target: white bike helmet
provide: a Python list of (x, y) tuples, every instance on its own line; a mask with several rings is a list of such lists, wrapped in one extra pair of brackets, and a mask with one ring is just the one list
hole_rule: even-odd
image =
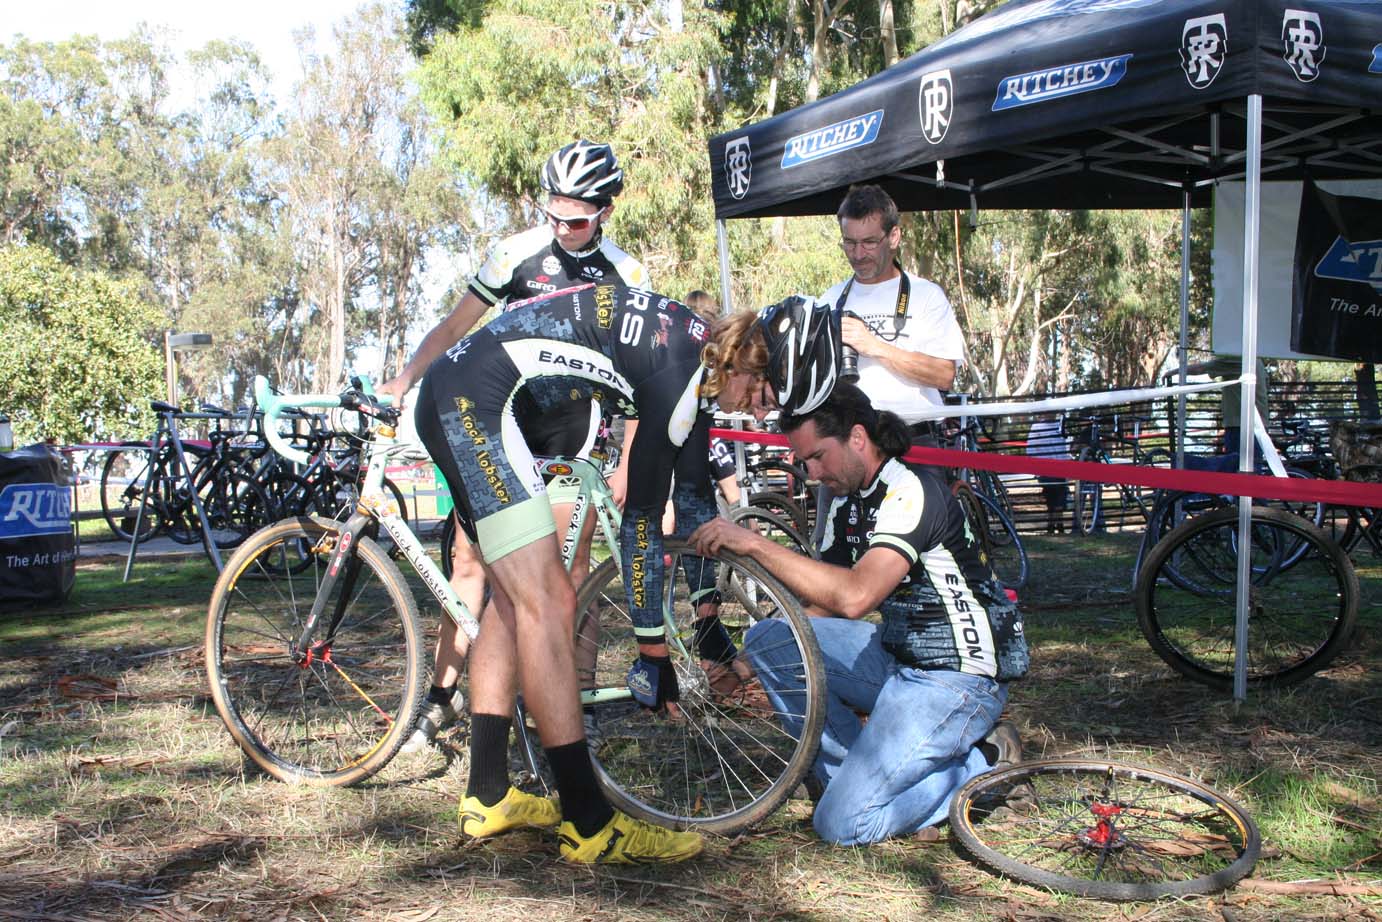
[(549, 194), (587, 201), (607, 206), (623, 189), (623, 173), (609, 145), (579, 140), (563, 147), (549, 158), (541, 172), (541, 186)]
[(761, 309), (757, 322), (763, 331), (768, 354), (767, 376), (783, 414), (803, 414), (814, 410), (828, 397), (836, 382), (841, 354), (840, 317), (829, 305), (804, 295), (795, 295)]

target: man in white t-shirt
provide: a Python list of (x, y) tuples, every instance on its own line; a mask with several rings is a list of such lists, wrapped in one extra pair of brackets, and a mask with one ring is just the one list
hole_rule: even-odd
[(852, 277), (830, 288), (821, 298), (846, 312), (842, 325), (842, 342), (858, 351), (859, 385), (877, 410), (893, 412), (909, 425), (914, 443), (935, 446), (935, 426), (922, 418), (925, 408), (944, 404), (941, 392), (951, 387), (964, 353), (963, 335), (944, 291), (935, 283), (903, 270), (896, 256), (902, 242), (898, 208), (889, 195), (878, 185), (861, 185), (850, 188), (837, 213), (841, 231), (841, 247), (853, 270)]
[[(901, 244), (900, 214), (894, 200), (878, 185), (851, 186), (837, 212), (841, 233), (841, 246), (854, 275), (829, 289), (821, 299), (845, 312), (842, 324), (842, 343), (858, 352), (858, 387), (868, 396), (875, 410), (896, 413), (908, 426), (913, 445), (937, 447), (938, 421), (926, 420), (923, 410), (944, 404), (941, 392), (951, 387), (964, 355), (963, 335), (947, 297), (939, 285), (904, 270), (896, 258)], [(817, 536), (832, 496), (823, 487), (818, 490)]]

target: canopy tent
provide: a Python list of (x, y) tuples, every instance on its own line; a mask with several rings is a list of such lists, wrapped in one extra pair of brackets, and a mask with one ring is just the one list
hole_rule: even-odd
[(1382, 176), (1382, 134), (1374, 111), (1382, 101), (1382, 1), (1222, 0), (1015, 0), (866, 81), (823, 100), (712, 138), (709, 147), (717, 218), (833, 213), (849, 184), (868, 181), (882, 184), (904, 210), (991, 208), (1177, 208), (1188, 191), (1193, 206), (1207, 205), (1214, 180), (1244, 177), (1249, 140), (1247, 102), (1254, 94), (1263, 98), (1262, 173), (1272, 178)]
[[(1214, 183), (1228, 178), (1244, 180), (1241, 418), (1254, 417), (1261, 178), (1343, 179), (1382, 176), (1382, 124), (1374, 110), (1382, 100), (1382, 0), (1014, 0), (868, 80), (826, 99), (715, 137), (708, 142), (725, 306), (731, 303), (725, 218), (834, 213), (849, 184), (872, 181), (885, 187), (903, 210), (1181, 207), (1186, 211), (1182, 267), (1182, 330), (1188, 315), (1188, 211), (1211, 203)], [(1250, 554), (1238, 559), (1235, 699), (1246, 697)], [(1239, 504), (1239, 547), (1250, 547), (1251, 500)], [(1240, 472), (1255, 469), (1250, 440), (1240, 456)]]

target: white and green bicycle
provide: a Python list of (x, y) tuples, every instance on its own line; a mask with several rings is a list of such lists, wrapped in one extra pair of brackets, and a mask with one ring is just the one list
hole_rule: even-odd
[[(413, 592), (381, 540), (390, 540), (447, 613), (473, 639), (479, 626), (403, 518), (396, 500), (381, 487), (389, 460), (416, 460), (419, 448), (396, 440), (397, 412), (380, 404), (364, 381), (338, 395), (275, 395), (261, 376), (255, 386), (271, 445), (289, 460), (302, 460), (278, 435), (278, 419), (286, 408), (339, 408), (359, 414), (366, 436), (364, 485), (357, 511), (345, 522), (301, 516), (274, 523), (251, 535), (230, 558), (213, 591), (206, 629), (206, 660), (213, 702), (239, 746), (266, 773), (292, 783), (347, 786), (372, 776), (391, 760), (409, 735), (426, 688), (425, 644)], [(761, 821), (786, 799), (812, 765), (824, 716), (824, 680), (818, 647), (797, 600), (755, 562), (726, 554), (711, 562), (694, 556), (686, 544), (669, 539), (664, 546), (670, 560), (662, 603), (667, 634), (682, 694), (676, 714), (655, 714), (640, 707), (623, 681), (637, 649), (616, 552), (583, 582), (577, 597), (576, 655), (584, 705), (593, 710), (600, 733), (591, 743), (597, 775), (614, 805), (645, 820), (727, 835)], [(720, 618), (739, 646), (752, 623), (771, 617), (787, 623), (806, 687), (789, 714), (776, 713), (755, 680), (729, 696), (716, 693), (694, 650), (692, 622), (697, 608), (683, 581), (672, 578), (683, 564), (716, 567), (721, 594)], [(617, 548), (618, 511), (596, 466), (579, 460), (547, 460), (548, 473), (581, 479), (574, 535), (593, 508), (610, 548)], [(532, 761), (538, 751), (522, 718), (514, 722), (521, 750)], [(798, 740), (783, 730), (784, 717), (805, 727)]]

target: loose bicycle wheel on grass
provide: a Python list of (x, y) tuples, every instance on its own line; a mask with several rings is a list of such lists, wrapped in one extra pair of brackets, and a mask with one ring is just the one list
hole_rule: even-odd
[(622, 577), (612, 560), (606, 561), (583, 583), (577, 601), (576, 660), (583, 696), (597, 726), (589, 741), (598, 778), (613, 804), (627, 813), (654, 823), (730, 835), (762, 821), (787, 798), (814, 762), (825, 710), (823, 671), (816, 639), (798, 602), (757, 563), (728, 554), (710, 563), (733, 572), (719, 609), (720, 618), (741, 653), (751, 625), (773, 622), (764, 636), (781, 645), (772, 652), (803, 690), (780, 695), (781, 709), (775, 708), (757, 677), (731, 691), (700, 664), (691, 626), (697, 610), (679, 573), (683, 563), (695, 569), (709, 562), (692, 555), (684, 542), (668, 540), (664, 547), (671, 560), (662, 601), (669, 628), (669, 643), (681, 693), (676, 714), (648, 712), (628, 696), (626, 675), (638, 652)]
[[(1248, 682), (1257, 686), (1281, 686), (1302, 680), (1323, 668), (1346, 647), (1356, 624), (1359, 589), (1356, 572), (1344, 551), (1310, 522), (1278, 509), (1252, 508), (1248, 650)], [(1135, 600), (1139, 626), (1157, 654), (1184, 676), (1213, 687), (1230, 689), (1234, 671), (1238, 542), (1238, 511), (1225, 507), (1190, 519), (1172, 531), (1154, 547), (1138, 572)]]
[(414, 600), (399, 570), (373, 540), (361, 537), (354, 547), (360, 571), (351, 588), (340, 580), (306, 652), (295, 657), (290, 650), (302, 633), (342, 524), (322, 517), (283, 520), (255, 533), (231, 556), (213, 590), (205, 632), (205, 653), (212, 700), (238, 745), (264, 771), (281, 780), (318, 786), (349, 785), (370, 777), (391, 759), (409, 735), (424, 692), (423, 647)]
[(949, 825), (963, 848), (985, 865), (1011, 878), (1055, 890), (1101, 899), (1136, 900), (1207, 893), (1226, 888), (1250, 872), (1260, 852), (1260, 836), (1253, 820), (1241, 806), (1204, 784), (1171, 773), (1102, 760), (1056, 759), (1027, 762), (981, 775), (963, 786), (950, 804)]

